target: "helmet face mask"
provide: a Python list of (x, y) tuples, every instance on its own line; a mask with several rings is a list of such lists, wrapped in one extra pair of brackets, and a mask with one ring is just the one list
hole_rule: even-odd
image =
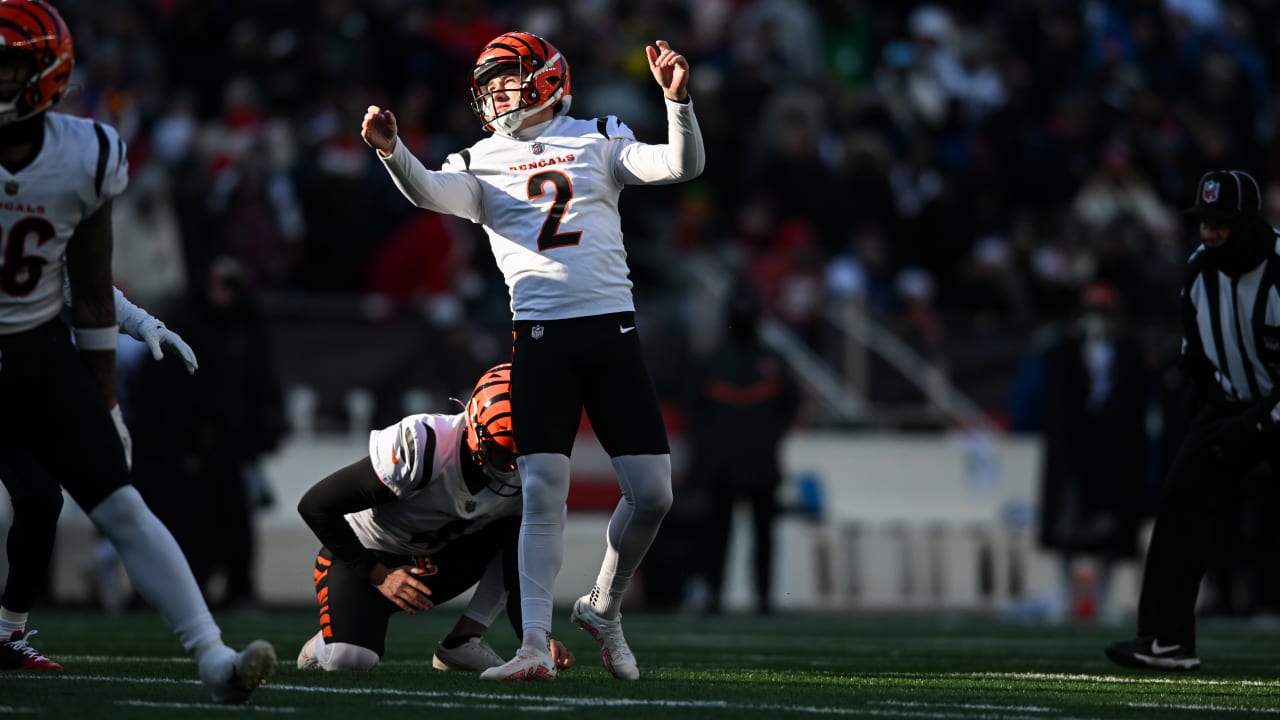
[(510, 363), (494, 366), (482, 375), (466, 405), (465, 416), (465, 438), (471, 461), (481, 468), (489, 480), (487, 487), (496, 495), (511, 496), (521, 493), (521, 489), (516, 464), (517, 454), (511, 427), (510, 386)]
[[(571, 101), (571, 87), (568, 63), (557, 49), (544, 39), (531, 33), (513, 32), (496, 37), (482, 51), (473, 68), (471, 82), (471, 107), (488, 131), (511, 134), (529, 117), (548, 107), (554, 107), (559, 115), (567, 112)], [(509, 107), (498, 111), (496, 94), (502, 96), (502, 101), (511, 103)], [(505, 80), (499, 83), (493, 82), (501, 78)]]
[(74, 47), (69, 29), (57, 11), (43, 0), (0, 0), (0, 53), (5, 56), (0, 62), (9, 71), (4, 74), (12, 81), (0, 82), (0, 85), (13, 85), (17, 88), (12, 95), (0, 98), (0, 125), (16, 122), (47, 110), (65, 95), (74, 62)]

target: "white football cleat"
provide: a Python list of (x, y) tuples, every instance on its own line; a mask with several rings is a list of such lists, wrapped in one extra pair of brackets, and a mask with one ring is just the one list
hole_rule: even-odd
[(481, 672), (504, 664), (503, 658), (481, 637), (477, 636), (470, 638), (462, 644), (452, 649), (445, 648), (442, 644), (437, 646), (431, 662), (436, 670), (447, 671)]
[(244, 704), (249, 701), (254, 690), (273, 674), (277, 660), (272, 645), (264, 640), (255, 640), (238, 653), (225, 645), (219, 650), (210, 651), (210, 655), (217, 653), (217, 657), (206, 657), (199, 667), (200, 678), (209, 689), (214, 702), (221, 704)]
[(480, 675), (481, 679), (488, 680), (537, 681), (550, 681), (555, 679), (557, 672), (552, 658), (548, 655), (535, 649), (522, 647), (511, 660), (502, 665), (484, 670)]
[(604, 665), (615, 678), (627, 680), (638, 680), (640, 676), (637, 662), (623, 635), (620, 616), (612, 620), (607, 620), (595, 612), (589, 601), (589, 596), (582, 596), (574, 604), (571, 619), (592, 635), (597, 642)]
[(298, 655), (296, 664), (298, 669), (305, 670), (321, 669), (316, 652), (316, 647), (317, 641), (321, 636), (321, 631), (317, 631), (302, 647)]

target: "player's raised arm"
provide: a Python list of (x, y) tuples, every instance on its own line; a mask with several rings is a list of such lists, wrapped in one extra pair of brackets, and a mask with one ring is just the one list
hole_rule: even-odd
[(687, 60), (682, 54), (675, 52), (665, 40), (658, 40), (655, 45), (646, 46), (646, 52), (650, 69), (655, 79), (663, 91), (666, 98), (674, 102), (686, 102), (688, 98), (687, 86), (689, 75), (689, 65)]
[(650, 68), (656, 81), (662, 89), (666, 100), (668, 135), (668, 143), (655, 145), (632, 142), (622, 147), (617, 156), (616, 172), (623, 184), (662, 184), (680, 182), (692, 179), (701, 174), (705, 165), (705, 150), (700, 130), (687, 89), (689, 74), (689, 63), (683, 55), (674, 51), (666, 41), (658, 40), (656, 44), (645, 47)]
[(370, 105), (367, 110), (362, 123), (361, 136), (365, 143), (379, 152), (380, 156), (387, 157), (391, 156), (397, 144), (398, 130), (396, 119), (391, 110), (381, 108), (375, 105)]
[(429, 171), (398, 139), (398, 128), (394, 113), (371, 104), (362, 121), (361, 136), (365, 143), (375, 150), (399, 190), (416, 207), (478, 221), (480, 210), (480, 189), (474, 178), (466, 172), (456, 172), (447, 164), (443, 171)]

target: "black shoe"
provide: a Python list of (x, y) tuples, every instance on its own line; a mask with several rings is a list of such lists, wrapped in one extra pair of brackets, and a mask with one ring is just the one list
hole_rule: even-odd
[(1165, 670), (1194, 670), (1200, 667), (1200, 661), (1193, 651), (1186, 650), (1181, 644), (1162, 644), (1154, 637), (1140, 637), (1133, 640), (1114, 642), (1107, 646), (1105, 653), (1110, 660), (1125, 667)]

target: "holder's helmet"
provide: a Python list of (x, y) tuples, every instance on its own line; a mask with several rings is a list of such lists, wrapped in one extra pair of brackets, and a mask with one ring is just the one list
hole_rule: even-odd
[(511, 423), (510, 382), (510, 362), (495, 366), (484, 373), (478, 381), (466, 405), (465, 433), (466, 443), (472, 462), (481, 467), (490, 479), (489, 488), (497, 495), (515, 495), (521, 491), (516, 465), (517, 454)]

